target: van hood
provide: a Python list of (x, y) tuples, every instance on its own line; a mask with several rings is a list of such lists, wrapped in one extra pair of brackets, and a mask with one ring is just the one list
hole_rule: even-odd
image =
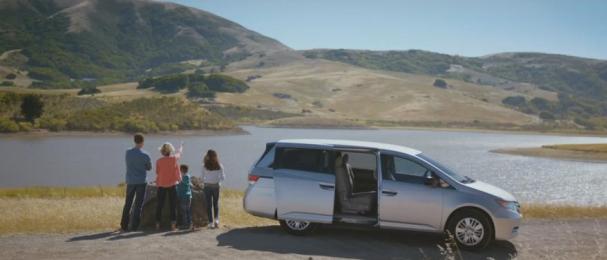
[(473, 181), (475, 182), (463, 184), (468, 187), (494, 196), (507, 201), (516, 201), (516, 199), (513, 195), (506, 191), (502, 189), (487, 183), (479, 181)]

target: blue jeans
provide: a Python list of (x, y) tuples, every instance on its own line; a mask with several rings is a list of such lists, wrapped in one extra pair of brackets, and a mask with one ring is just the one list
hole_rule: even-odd
[(205, 184), (204, 188), (204, 192), (207, 204), (207, 209), (208, 219), (209, 223), (213, 223), (214, 221), (218, 220), (219, 212), (219, 202), (218, 204), (219, 196), (219, 185), (217, 184)]
[(192, 221), (191, 202), (191, 197), (186, 197), (188, 198), (180, 198), (180, 212), (182, 224), (183, 225), (188, 227), (192, 225)]
[(126, 191), (126, 197), (125, 204), (123, 210), (121, 222), (121, 230), (129, 230), (129, 223), (131, 214), (131, 209), (133, 205), (133, 201), (134, 199), (133, 216), (131, 228), (133, 230), (137, 230), (140, 222), (141, 210), (144, 198), (146, 187), (146, 183), (141, 184), (127, 184)]

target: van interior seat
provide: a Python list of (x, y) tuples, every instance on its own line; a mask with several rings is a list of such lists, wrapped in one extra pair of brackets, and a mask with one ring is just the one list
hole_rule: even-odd
[(350, 214), (365, 214), (370, 213), (373, 209), (377, 195), (377, 191), (354, 193), (353, 190), (354, 185), (353, 180), (353, 171), (348, 163), (349, 157), (347, 154), (340, 155), (337, 156), (335, 164), (336, 184), (336, 194), (338, 201), (338, 206), (341, 213)]

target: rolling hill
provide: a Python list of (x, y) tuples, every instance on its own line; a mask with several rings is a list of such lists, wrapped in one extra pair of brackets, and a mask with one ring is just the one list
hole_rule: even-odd
[(154, 69), (162, 71), (179, 71), (189, 66), (181, 61), (198, 60), (210, 65), (221, 65), (240, 60), (252, 55), (264, 55), (271, 52), (288, 51), (289, 48), (274, 40), (249, 30), (237, 24), (204, 11), (170, 3), (139, 0), (3, 0), (0, 4), (0, 53), (18, 50), (13, 56), (20, 54), (22, 62), (16, 64), (20, 69), (29, 71), (29, 76), (37, 87), (76, 87), (88, 82), (100, 84), (135, 80)]
[(338, 50), (321, 49), (302, 51), (303, 55), (309, 58), (319, 58), (342, 62), (371, 69), (442, 76), (462, 79), (469, 82), (498, 86), (512, 87), (518, 83), (526, 83), (536, 85), (542, 89), (570, 94), (583, 98), (600, 100), (604, 100), (607, 96), (607, 61), (553, 54), (535, 53), (504, 53), (479, 57), (468, 57), (454, 56), (418, 50), (398, 51), (374, 51), (338, 49)]
[[(59, 89), (123, 83), (99, 88), (103, 91), (96, 98), (108, 100), (122, 100), (161, 95), (147, 90), (136, 89), (134, 81), (161, 75), (199, 71), (224, 73), (246, 81), (252, 87), (244, 93), (220, 93), (215, 101), (226, 104), (279, 111), (302, 115), (288, 121), (290, 125), (299, 122), (361, 122), (366, 124), (399, 125), (461, 126), (546, 129), (563, 128), (600, 130), (607, 128), (607, 61), (551, 54), (533, 53), (504, 53), (480, 57), (463, 57), (418, 50), (398, 51), (377, 51), (337, 49), (293, 50), (277, 41), (208, 12), (172, 3), (143, 0), (2, 0), (0, 4), (0, 82), (17, 85), (14, 90), (25, 93), (33, 88)], [(446, 85), (439, 88), (433, 84), (438, 79), (445, 79)]]
[(572, 120), (577, 124), (590, 129), (607, 127), (607, 61), (554, 54), (534, 53), (504, 53), (479, 57), (468, 57), (454, 56), (418, 50), (400, 51), (375, 51), (339, 49), (335, 50), (319, 49), (300, 52), (306, 57), (312, 59), (327, 59), (375, 70), (383, 70), (427, 75), (462, 80), (466, 82), (490, 86), (501, 89), (518, 92), (533, 91), (539, 89), (556, 93), (558, 98), (553, 100), (535, 98), (527, 99), (515, 104), (504, 101), (510, 107), (528, 114), (544, 115), (543, 119), (558, 120)]

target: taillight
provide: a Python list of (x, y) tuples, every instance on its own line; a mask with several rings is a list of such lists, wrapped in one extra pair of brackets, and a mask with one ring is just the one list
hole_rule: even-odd
[(248, 175), (248, 178), (249, 184), (254, 184), (259, 180), (260, 176), (254, 175)]

